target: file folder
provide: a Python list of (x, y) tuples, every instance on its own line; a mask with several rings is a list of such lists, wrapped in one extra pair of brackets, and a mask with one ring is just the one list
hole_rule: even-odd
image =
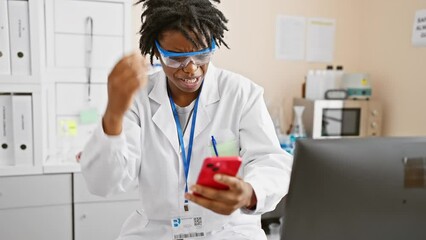
[(9, 17), (10, 57), (11, 59), (11, 75), (31, 75), (30, 56), (30, 37), (29, 14), (28, 1), (10, 0), (8, 1)]
[(13, 142), (12, 109), (12, 99), (10, 94), (0, 94), (0, 166), (9, 166), (14, 164), (14, 149)]
[(10, 63), (10, 55), (9, 34), (8, 11), (8, 1), (6, 0), (0, 0), (0, 75), (9, 75), (11, 74)]
[(33, 165), (33, 128), (32, 105), (32, 95), (12, 95), (12, 102), (13, 124), (14, 155), (15, 165)]

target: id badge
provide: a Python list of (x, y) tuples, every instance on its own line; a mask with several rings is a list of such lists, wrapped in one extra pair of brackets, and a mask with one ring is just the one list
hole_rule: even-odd
[(173, 240), (178, 240), (193, 239), (202, 238), (206, 236), (203, 225), (203, 218), (200, 216), (185, 216), (183, 217), (173, 217), (171, 220), (171, 224), (173, 236)]

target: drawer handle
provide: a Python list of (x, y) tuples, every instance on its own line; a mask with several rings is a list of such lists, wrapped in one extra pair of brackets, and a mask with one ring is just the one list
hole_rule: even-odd
[(86, 51), (87, 71), (88, 94), (88, 102), (92, 101), (91, 100), (91, 79), (92, 61), (93, 41), (93, 18), (89, 16), (89, 17), (86, 18), (86, 30), (88, 27), (89, 35), (89, 41), (87, 44)]

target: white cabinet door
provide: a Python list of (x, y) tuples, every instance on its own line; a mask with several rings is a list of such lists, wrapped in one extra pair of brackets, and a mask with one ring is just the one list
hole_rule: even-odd
[[(76, 116), (78, 117), (82, 110), (89, 107), (88, 100), (88, 85), (79, 83), (80, 84), (75, 84), (58, 83), (56, 86), (56, 114), (60, 116)], [(91, 101), (89, 106), (97, 108), (98, 113), (103, 114), (106, 108), (108, 99), (107, 86), (106, 84), (91, 84), (90, 89), (90, 95)]]
[[(124, 0), (43, 0), (44, 6), (44, 16), (45, 56), (43, 76), (43, 81), (53, 85), (52, 93), (48, 95), (46, 112), (49, 127), (47, 135), (48, 155), (47, 165), (75, 162), (75, 156), (82, 148), (91, 135), (93, 129), (99, 121), (105, 109), (107, 102), (107, 93), (106, 88), (109, 74), (117, 62), (132, 49), (131, 39), (134, 34), (131, 30), (131, 11), (132, 1)], [(73, 129), (78, 126), (78, 130), (68, 134), (68, 129)], [(89, 93), (88, 86), (90, 80), (90, 104), (88, 104)], [(95, 107), (98, 111), (92, 111)], [(88, 121), (83, 119), (92, 119)]]
[[(55, 34), (55, 66), (61, 68), (71, 68), (70, 70), (81, 68), (91, 65), (95, 69), (104, 69), (108, 70), (112, 68), (124, 54), (124, 48), (123, 39), (121, 36), (117, 37), (101, 36), (93, 36), (93, 46), (91, 63), (87, 62), (87, 52), (89, 37), (84, 35)], [(92, 79), (95, 81), (98, 79)]]
[(70, 116), (68, 117), (57, 117), (56, 120), (57, 129), (56, 142), (56, 159), (65, 162), (75, 162), (76, 156), (83, 150), (85, 145), (91, 137), (97, 126), (98, 122), (91, 124), (79, 124), (80, 118), (77, 116)]
[(74, 206), (74, 219), (75, 233), (74, 231), (75, 240), (92, 240), (96, 239), (109, 240), (113, 240), (117, 238), (120, 232), (122, 225), (128, 216), (140, 206), (140, 201), (114, 201), (110, 202), (96, 202), (76, 204)]
[[(88, 98), (88, 85), (80, 83), (70, 84), (72, 83), (58, 83), (56, 86), (56, 119), (56, 140), (55, 138), (56, 159), (68, 162), (74, 162), (77, 154), (82, 151), (86, 143), (90, 138), (95, 129), (98, 125), (107, 105), (107, 84), (90, 84), (90, 92), (91, 100), (89, 105)], [(89, 121), (82, 121), (80, 114), (84, 111), (89, 112)], [(54, 128), (52, 125), (52, 131)]]
[(72, 208), (70, 203), (68, 205), (22, 208), (4, 209), (0, 210), (0, 239), (5, 240), (72, 240)]
[(71, 181), (71, 174), (56, 174), (54, 175), (42, 175), (24, 176), (0, 177), (0, 209), (7, 209), (27, 207), (40, 207), (56, 205), (70, 205), (72, 200), (71, 191), (72, 182)]
[(91, 82), (106, 82), (108, 74), (117, 61), (130, 49), (130, 33), (129, 28), (130, 22), (128, 21), (131, 3), (126, 0), (110, 0), (106, 1), (94, 0), (81, 1), (63, 0), (45, 0), (46, 8), (46, 53), (47, 75), (54, 77), (56, 82), (87, 82), (87, 68), (91, 66)]
[(73, 182), (74, 189), (73, 190), (74, 203), (79, 203), (102, 202), (108, 202), (131, 201), (136, 201), (140, 199), (138, 192), (137, 183), (135, 182), (132, 190), (128, 192), (114, 195), (107, 197), (108, 198), (96, 196), (90, 193), (88, 189), (84, 179), (81, 173), (74, 173)]
[(112, 240), (116, 239), (120, 232), (122, 226), (124, 222), (130, 214), (140, 208), (140, 202), (136, 186), (132, 191), (108, 197), (107, 198), (96, 196), (90, 193), (87, 187), (84, 179), (81, 173), (74, 173), (73, 181), (74, 211), (75, 240), (92, 240), (97, 239), (108, 240)]
[(72, 207), (71, 203), (72, 199), (72, 189), (71, 174), (61, 174), (57, 175), (42, 175), (26, 176), (0, 177), (0, 240), (47, 240), (51, 239), (64, 240), (72, 240)]
[(55, 32), (60, 33), (87, 34), (86, 22), (89, 17), (93, 20), (93, 34), (98, 35), (105, 35), (122, 36), (124, 33), (124, 7), (122, 3), (91, 1), (80, 1), (58, 0), (54, 2), (55, 6)]

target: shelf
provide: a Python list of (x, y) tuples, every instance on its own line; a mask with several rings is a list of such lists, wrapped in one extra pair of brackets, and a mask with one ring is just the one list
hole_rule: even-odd
[(1, 166), (0, 169), (0, 176), (11, 176), (24, 175), (28, 175), (43, 174), (43, 170), (42, 166)]
[(41, 86), (40, 84), (35, 83), (27, 84), (29, 83), (15, 82), (5, 82), (1, 80), (2, 78), (0, 77), (0, 92), (6, 93), (11, 92), (15, 93), (34, 92), (40, 92), (42, 87)]
[(81, 172), (81, 167), (79, 163), (75, 162), (58, 162), (53, 161), (49, 162), (46, 162), (43, 166), (43, 171), (45, 174), (62, 173), (70, 173)]
[(0, 84), (35, 84), (40, 82), (40, 77), (36, 76), (28, 75), (0, 75)]

